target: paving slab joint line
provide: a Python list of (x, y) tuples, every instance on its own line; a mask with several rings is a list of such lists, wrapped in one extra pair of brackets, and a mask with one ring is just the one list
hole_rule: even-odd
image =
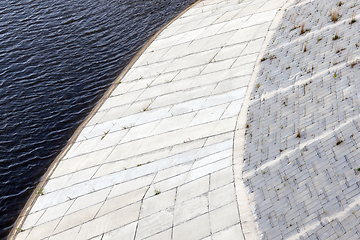
[(242, 175), (244, 160), (244, 156), (246, 139), (245, 137), (247, 117), (251, 94), (255, 86), (255, 82), (261, 66), (261, 60), (265, 54), (265, 52), (285, 12), (285, 10), (296, 0), (287, 0), (279, 10), (275, 16), (269, 28), (264, 42), (258, 55), (252, 76), (245, 94), (244, 101), (239, 114), (238, 117), (235, 131), (233, 155), (234, 173), (235, 179), (236, 193), (240, 215), (240, 221), (245, 240), (257, 240), (261, 239), (261, 234), (255, 221), (254, 210), (254, 202), (249, 197)]
[(10, 232), (6, 240), (13, 240), (18, 232), (19, 227), (24, 223), (25, 219), (34, 203), (35, 203), (38, 196), (37, 191), (39, 189), (43, 189), (46, 183), (56, 168), (60, 161), (66, 154), (70, 149), (72, 145), (76, 140), (79, 135), (86, 125), (96, 113), (108, 98), (118, 85), (121, 80), (128, 72), (135, 63), (143, 53), (158, 36), (170, 25), (179, 18), (190, 9), (194, 6), (203, 1), (204, 0), (196, 0), (196, 1), (180, 13), (153, 35), (131, 60), (128, 65), (124, 68), (120, 74), (111, 85), (105, 93), (100, 100), (73, 134), (68, 142), (55, 159), (51, 164), (46, 172), (42, 177), (21, 211)]

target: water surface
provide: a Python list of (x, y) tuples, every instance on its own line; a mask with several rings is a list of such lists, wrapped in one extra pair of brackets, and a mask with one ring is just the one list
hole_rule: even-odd
[(77, 128), (129, 61), (151, 36), (195, 0), (43, 0), (0, 0), (0, 239), (5, 239), (20, 211), (41, 177)]

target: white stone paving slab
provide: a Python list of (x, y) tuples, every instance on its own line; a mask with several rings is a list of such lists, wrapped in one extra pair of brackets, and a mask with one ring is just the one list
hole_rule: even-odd
[(241, 203), (241, 198), (248, 199), (247, 192), (239, 194), (237, 185), (242, 182), (242, 177), (238, 177), (238, 155), (234, 150), (234, 140), (237, 123), (246, 121), (246, 117), (237, 118), (245, 102), (248, 87), (257, 73), (262, 51), (269, 42), (266, 37), (273, 19), (282, 14), (283, 1), (273, 0), (269, 1), (205, 0), (196, 3), (162, 31), (141, 54), (128, 71), (115, 84), (113, 90), (85, 125), (46, 181), (38, 191), (39, 195), (33, 203), (23, 225), (13, 239), (170, 239), (259, 239), (254, 230), (254, 221), (249, 217), (252, 213), (248, 203)]

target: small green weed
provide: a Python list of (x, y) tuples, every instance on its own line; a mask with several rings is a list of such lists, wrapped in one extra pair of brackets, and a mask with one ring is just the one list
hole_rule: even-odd
[(102, 141), (108, 133), (109, 133), (110, 129), (108, 131), (104, 132), (104, 134), (101, 138)]
[(42, 188), (40, 188), (36, 190), (36, 194), (40, 195), (44, 195), (44, 189)]

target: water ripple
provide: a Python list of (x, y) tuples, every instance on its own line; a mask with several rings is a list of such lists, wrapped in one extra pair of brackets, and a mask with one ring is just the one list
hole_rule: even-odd
[(146, 41), (162, 26), (195, 0), (102, 0), (98, 1), (88, 0), (56, 0), (52, 1), (42, 0), (0, 0), (0, 202), (0, 239), (5, 239), (17, 216), (41, 177), (76, 129), (116, 77)]

